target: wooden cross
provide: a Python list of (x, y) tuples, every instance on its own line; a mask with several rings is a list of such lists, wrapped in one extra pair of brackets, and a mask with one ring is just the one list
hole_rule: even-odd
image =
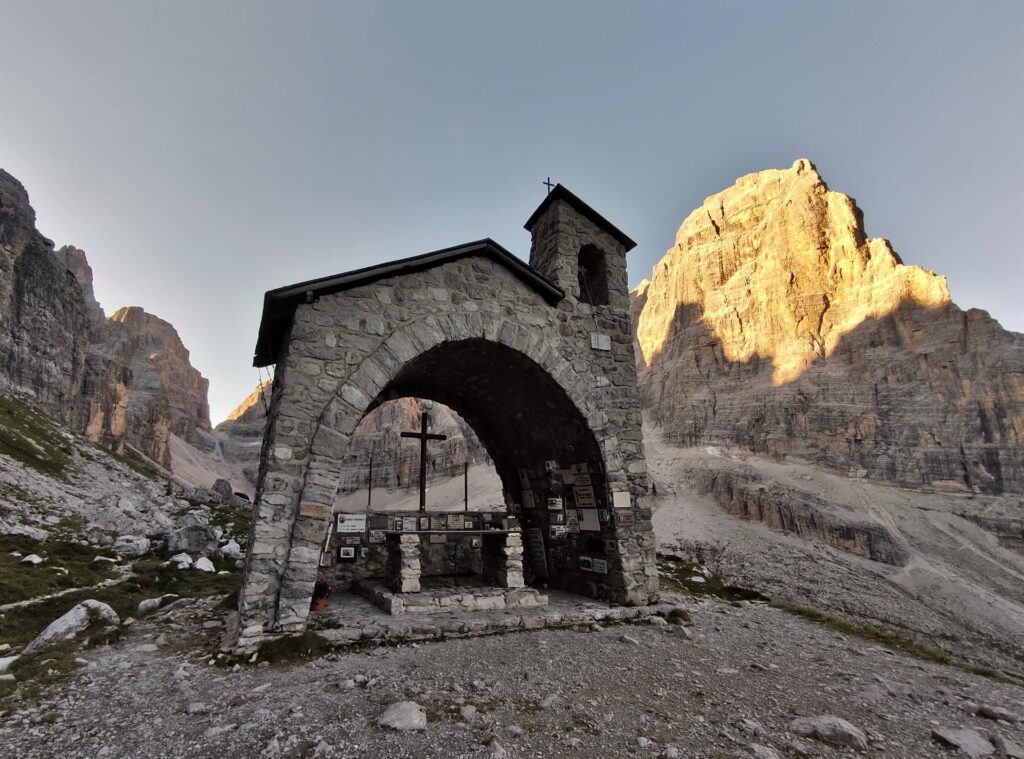
[(429, 417), (428, 413), (424, 412), (421, 415), (421, 428), (420, 432), (401, 432), (401, 437), (406, 438), (415, 438), (420, 440), (420, 512), (425, 512), (426, 500), (426, 478), (427, 456), (426, 448), (428, 440), (445, 440), (447, 436), (436, 434), (428, 434)]
[(552, 189), (555, 185), (551, 182), (550, 177), (547, 177), (546, 181), (542, 182), (547, 188), (547, 192), (549, 195)]

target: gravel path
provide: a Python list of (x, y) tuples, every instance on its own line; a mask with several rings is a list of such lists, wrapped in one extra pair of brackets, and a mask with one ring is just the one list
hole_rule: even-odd
[[(862, 754), (882, 757), (951, 757), (957, 754), (932, 740), (934, 728), (970, 728), (992, 740), (1003, 738), (1024, 746), (1022, 723), (1000, 722), (970, 713), (982, 706), (1001, 708), (1017, 718), (1024, 717), (1024, 689), (895, 654), (813, 625), (761, 604), (735, 606), (710, 601), (691, 602), (692, 626), (649, 624), (584, 631), (541, 631), (334, 655), (301, 663), (242, 667), (235, 671), (206, 663), (218, 637), (211, 602), (180, 602), (170, 610), (136, 623), (117, 645), (84, 653), (91, 662), (58, 693), (0, 718), (0, 740), (5, 755), (22, 757), (315, 756), (356, 757), (582, 757), (661, 756), (706, 757), (756, 756), (754, 745), (782, 755), (848, 756), (857, 752), (793, 734), (789, 725), (799, 716), (836, 715), (862, 730), (869, 744)], [(425, 710), (429, 722), (422, 732), (397, 732), (375, 724), (388, 705), (413, 700)]]

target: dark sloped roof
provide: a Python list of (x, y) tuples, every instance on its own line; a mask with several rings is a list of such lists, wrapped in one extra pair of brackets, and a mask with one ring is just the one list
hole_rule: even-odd
[(608, 221), (596, 211), (561, 184), (557, 184), (548, 194), (545, 199), (525, 223), (524, 228), (532, 232), (532, 227), (540, 216), (554, 203), (559, 200), (565, 201), (579, 213), (588, 219), (623, 245), (626, 253), (635, 247), (636, 243)]
[(488, 258), (503, 266), (552, 304), (557, 303), (565, 296), (562, 290), (490, 238), (361, 269), (299, 283), (266, 292), (253, 366), (262, 367), (275, 363), (280, 345), (289, 329), (297, 306), (321, 296), (339, 292), (386, 278), (417, 272), (466, 257), (479, 256)]

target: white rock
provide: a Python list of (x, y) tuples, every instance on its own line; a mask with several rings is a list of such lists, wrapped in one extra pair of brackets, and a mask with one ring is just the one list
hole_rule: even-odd
[(648, 738), (643, 736), (639, 736), (637, 740), (637, 744), (640, 749), (646, 750), (652, 748), (653, 742)]
[(215, 572), (215, 568), (209, 558), (203, 556), (195, 561), (192, 567), (193, 569), (209, 573)]
[(477, 713), (477, 708), (472, 705), (466, 705), (461, 708), (460, 712), (463, 719), (468, 722), (472, 721), (476, 717)]
[(974, 730), (965, 728), (960, 729), (936, 728), (932, 730), (932, 738), (937, 742), (956, 749), (973, 758), (989, 756), (995, 753), (995, 746)]
[(859, 729), (844, 719), (831, 715), (822, 715), (813, 717), (799, 718), (790, 723), (790, 729), (799, 736), (813, 738), (834, 746), (850, 746), (863, 750), (867, 750), (867, 742), (865, 734)]
[(119, 535), (111, 546), (111, 550), (123, 556), (137, 557), (145, 554), (150, 551), (151, 544), (149, 539), (143, 536), (131, 535)]
[(8, 673), (0, 674), (0, 682), (15, 682), (16, 680), (15, 675)]
[(24, 649), (23, 654), (29, 654), (56, 641), (72, 637), (85, 629), (95, 622), (102, 622), (112, 625), (120, 624), (119, 617), (109, 605), (95, 600), (90, 599), (81, 602), (49, 625)]
[(186, 707), (185, 711), (188, 716), (198, 716), (207, 714), (209, 710), (207, 706), (201, 702), (191, 702)]
[(186, 553), (178, 553), (171, 557), (169, 560), (171, 564), (179, 565), (183, 564), (187, 567), (192, 565), (193, 561), (190, 555)]
[(754, 759), (782, 759), (781, 755), (774, 749), (760, 744), (750, 744), (748, 748), (749, 748)]
[(703, 576), (695, 575), (688, 578), (688, 582), (699, 584), (705, 584), (706, 580)]
[(34, 565), (38, 565), (44, 562), (44, 559), (35, 554), (30, 554), (22, 559), (20, 563)]
[(400, 731), (415, 731), (424, 730), (427, 725), (427, 717), (421, 706), (414, 701), (402, 701), (390, 705), (377, 721), (379, 726)]
[(20, 657), (16, 655), (14, 656), (0, 658), (0, 672), (4, 672)]
[(93, 564), (102, 563), (116, 564), (119, 560), (115, 558), (108, 557), (102, 556), (96, 556), (92, 561)]
[(221, 556), (227, 559), (238, 559), (241, 553), (241, 546), (234, 540), (229, 540), (225, 545), (220, 548)]
[(0, 530), (0, 534), (23, 536), (40, 542), (45, 541), (48, 537), (48, 533), (42, 529), (20, 524), (4, 525)]

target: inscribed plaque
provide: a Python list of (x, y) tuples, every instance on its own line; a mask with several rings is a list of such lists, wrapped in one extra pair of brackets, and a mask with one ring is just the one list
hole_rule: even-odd
[(581, 509), (591, 509), (597, 507), (595, 492), (591, 485), (578, 486), (578, 485), (574, 487), (574, 493), (577, 507)]
[(583, 531), (600, 531), (601, 527), (597, 509), (579, 509), (579, 516), (580, 529)]
[(630, 493), (627, 491), (615, 491), (613, 494), (613, 508), (630, 508), (632, 504)]
[(598, 558), (592, 558), (592, 572), (603, 574), (607, 574), (608, 570), (607, 561), (606, 559)]
[(524, 509), (533, 509), (535, 506), (535, 502), (534, 495), (532, 490), (523, 490), (522, 495), (523, 505)]
[(367, 518), (367, 514), (336, 514), (336, 529), (338, 533), (361, 533), (366, 530)]

